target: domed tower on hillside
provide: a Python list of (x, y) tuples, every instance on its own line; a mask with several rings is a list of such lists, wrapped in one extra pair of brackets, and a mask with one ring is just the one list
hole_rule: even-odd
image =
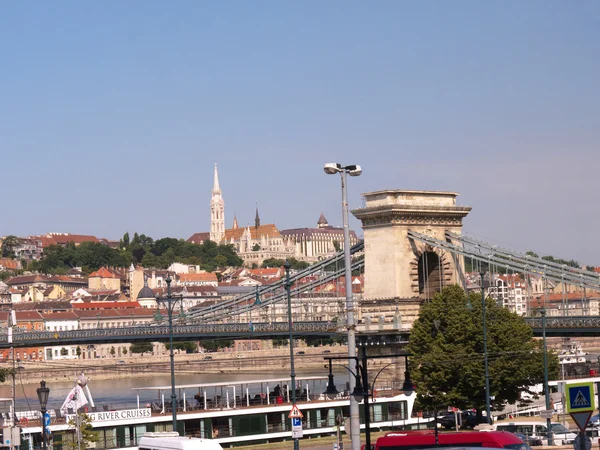
[(144, 286), (139, 292), (137, 296), (137, 300), (140, 306), (147, 308), (152, 308), (156, 307), (156, 299), (154, 291), (149, 287), (148, 282), (148, 277), (144, 274)]

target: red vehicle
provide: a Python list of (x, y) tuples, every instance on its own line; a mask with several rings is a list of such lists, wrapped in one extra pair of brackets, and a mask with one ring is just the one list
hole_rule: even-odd
[(486, 431), (438, 433), (438, 443), (436, 444), (434, 430), (420, 430), (416, 431), (399, 431), (387, 433), (385, 436), (378, 438), (374, 447), (375, 450), (405, 450), (431, 448), (454, 447), (458, 446), (463, 447), (475, 447), (504, 448), (514, 450), (531, 450), (531, 448), (514, 434), (508, 432)]

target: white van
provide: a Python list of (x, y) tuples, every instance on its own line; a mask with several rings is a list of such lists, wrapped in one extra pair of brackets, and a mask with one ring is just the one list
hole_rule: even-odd
[[(548, 431), (546, 421), (539, 420), (537, 421), (499, 422), (495, 423), (492, 429), (498, 431), (506, 431), (514, 433), (521, 433), (531, 437), (541, 439), (546, 446), (548, 443)], [(553, 441), (554, 445), (565, 445), (572, 444), (577, 435), (575, 432), (571, 431), (562, 424), (557, 422), (552, 422), (551, 424), (553, 435)]]
[(208, 439), (185, 437), (179, 436), (179, 434), (175, 432), (147, 432), (141, 438), (138, 447), (139, 450), (223, 450), (221, 445), (218, 442)]

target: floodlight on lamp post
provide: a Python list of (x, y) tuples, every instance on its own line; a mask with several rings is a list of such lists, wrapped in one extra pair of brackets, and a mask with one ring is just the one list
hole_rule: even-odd
[(43, 379), (40, 383), (40, 387), (37, 390), (38, 399), (40, 404), (41, 417), (42, 427), (42, 446), (43, 450), (46, 450), (46, 424), (45, 415), (47, 411), (47, 404), (49, 396), (50, 389), (46, 385), (46, 383)]
[(329, 363), (329, 367), (328, 382), (326, 390), (323, 394), (327, 396), (330, 399), (334, 399), (339, 393), (333, 381), (334, 377), (332, 370), (332, 362), (330, 358)]
[[(343, 166), (338, 163), (327, 163), (324, 167), (324, 172), (329, 175), (340, 174), (342, 190), (342, 214), (343, 220), (345, 275), (346, 304), (347, 322), (348, 358), (348, 364), (351, 365), (356, 359), (356, 352), (354, 308), (352, 291), (351, 268), (350, 241), (346, 179), (346, 175), (355, 176), (360, 176), (362, 172), (362, 168), (358, 165), (353, 165)], [(358, 402), (351, 395), (350, 402), (350, 422), (351, 450), (360, 450), (360, 419)], [(351, 375), (349, 379), (349, 387), (352, 391), (355, 386), (355, 377)]]

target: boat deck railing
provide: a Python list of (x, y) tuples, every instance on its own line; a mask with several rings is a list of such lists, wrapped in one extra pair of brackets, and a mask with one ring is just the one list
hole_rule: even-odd
[[(206, 411), (219, 411), (236, 410), (287, 405), (291, 405), (291, 398), (280, 396), (257, 394), (248, 398), (244, 396), (238, 396), (234, 399), (217, 396), (203, 400), (205, 398), (186, 400), (185, 408), (182, 400), (178, 402), (177, 415), (183, 419), (186, 414), (195, 414)], [(326, 395), (318, 393), (297, 392), (296, 401), (298, 405), (314, 402), (333, 402), (349, 399), (349, 393), (346, 389), (333, 398), (329, 399)], [(41, 426), (40, 411), (17, 411), (17, 417), (21, 426), (34, 427)], [(386, 398), (395, 396), (401, 393), (395, 382), (391, 382), (386, 385), (380, 385), (376, 391), (376, 398)], [(164, 410), (159, 402), (151, 402), (139, 408), (151, 408), (151, 417), (168, 416), (171, 412), (171, 405), (165, 403)], [(52, 424), (67, 424), (67, 415), (72, 415), (75, 411), (68, 410), (66, 414), (59, 409), (47, 410), (52, 419)], [(107, 405), (92, 408), (86, 407), (80, 408), (79, 413), (109, 412), (118, 410)], [(9, 419), (9, 413), (1, 413), (0, 426)], [(118, 408), (122, 410), (131, 408)]]

